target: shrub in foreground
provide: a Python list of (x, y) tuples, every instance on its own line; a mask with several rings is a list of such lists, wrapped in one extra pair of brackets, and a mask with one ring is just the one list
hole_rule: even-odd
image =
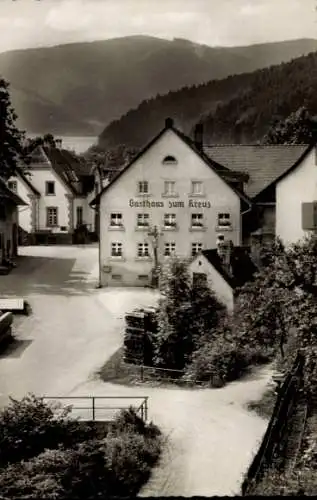
[(86, 500), (116, 496), (134, 496), (149, 477), (151, 469), (159, 457), (160, 451), (160, 440), (147, 438), (142, 435), (128, 432), (114, 436), (110, 436), (102, 440), (94, 440), (79, 444), (72, 448), (45, 451), (38, 456), (27, 461), (12, 465), (8, 467), (0, 473), (0, 491), (4, 499), (21, 498), (28, 500), (38, 499), (81, 500)]
[(67, 418), (69, 410), (62, 411), (58, 417), (54, 413), (54, 408), (43, 401), (43, 399), (29, 395), (20, 400), (11, 399), (10, 403), (0, 414), (0, 466), (30, 458), (37, 455), (46, 449), (53, 449), (61, 445), (65, 447), (71, 447), (76, 443), (84, 441), (93, 437), (93, 429), (88, 425)]
[(313, 469), (299, 469), (288, 472), (282, 471), (268, 471), (263, 478), (260, 483), (256, 486), (254, 491), (252, 491), (252, 496), (303, 496), (301, 495), (310, 496), (315, 496), (317, 489), (317, 480), (315, 472)]
[(149, 477), (151, 469), (159, 457), (161, 449), (161, 433), (154, 424), (145, 424), (132, 408), (121, 412), (102, 438), (98, 438), (98, 430), (92, 426), (84, 425), (80, 422), (68, 419), (63, 415), (56, 417), (52, 409), (40, 399), (29, 395), (21, 401), (14, 401), (0, 414), (1, 446), (0, 492), (2, 500), (8, 500), (14, 498), (28, 500), (46, 499), (53, 500), (90, 500), (112, 496), (134, 496)]

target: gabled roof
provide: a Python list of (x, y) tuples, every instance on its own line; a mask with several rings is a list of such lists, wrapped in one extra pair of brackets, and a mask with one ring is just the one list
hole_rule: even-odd
[(223, 179), (226, 183), (239, 197), (249, 208), (252, 203), (248, 196), (231, 184), (226, 175), (221, 175), (229, 170), (226, 167), (220, 164), (206, 155), (203, 151), (197, 148), (192, 140), (174, 127), (172, 120), (167, 119), (165, 126), (131, 161), (111, 179), (107, 186), (105, 186), (99, 194), (90, 202), (90, 206), (99, 204), (100, 198), (130, 167), (154, 145), (163, 135), (167, 130), (171, 130), (184, 142), (215, 172)]
[(245, 247), (234, 247), (231, 256), (231, 273), (224, 264), (218, 253), (217, 249), (206, 249), (195, 257), (199, 259), (199, 255), (203, 255), (208, 261), (224, 279), (229, 285), (233, 289), (243, 286), (247, 282), (252, 280), (254, 273), (258, 270)]
[(22, 200), (19, 196), (8, 188), (5, 181), (4, 180), (0, 178), (0, 199), (6, 201), (8, 201), (12, 203), (17, 206), (21, 205), (23, 206), (27, 206), (27, 203)]
[(21, 178), (24, 182), (29, 188), (33, 193), (34, 195), (39, 196), (41, 196), (40, 195), (39, 191), (35, 188), (28, 178), (26, 174), (24, 173), (22, 169), (18, 168), (20, 169), (17, 169), (17, 175), (21, 177)]
[(302, 155), (297, 159), (297, 161), (287, 169), (283, 172), (267, 186), (267, 189), (271, 188), (274, 186), (285, 177), (288, 175), (298, 167), (309, 154), (316, 146), (316, 142), (312, 143), (308, 146), (306, 146), (306, 148)]
[(43, 151), (49, 160), (52, 168), (59, 178), (65, 183), (74, 196), (79, 195), (74, 185), (78, 180), (77, 176), (68, 162), (65, 158), (63, 154), (62, 150), (48, 146), (42, 146)]
[(249, 174), (249, 181), (245, 185), (245, 192), (251, 198), (255, 197), (280, 177), (286, 173), (296, 164), (301, 161), (306, 154), (311, 150), (312, 146), (308, 145), (207, 145), (203, 148), (206, 155), (211, 159), (232, 170)]
[(30, 154), (37, 158), (37, 162), (31, 166), (36, 169), (36, 163), (39, 163), (40, 158), (40, 163), (44, 163), (48, 161), (54, 171), (71, 192), (75, 196), (82, 196), (76, 187), (76, 185), (83, 177), (87, 178), (92, 176), (90, 167), (85, 162), (80, 160), (71, 152), (65, 149), (56, 148), (49, 145), (40, 145)]

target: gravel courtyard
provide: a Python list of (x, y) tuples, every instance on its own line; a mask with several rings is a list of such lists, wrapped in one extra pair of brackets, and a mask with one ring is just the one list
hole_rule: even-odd
[(264, 368), (245, 379), (221, 389), (192, 390), (172, 388), (126, 387), (103, 382), (96, 378), (95, 373), (122, 343), (124, 325), (123, 318), (125, 312), (138, 305), (153, 305), (157, 299), (157, 294), (151, 290), (115, 289), (96, 289), (98, 270), (98, 251), (96, 246), (40, 246), (20, 248), (19, 267), (7, 276), (0, 276), (0, 297), (21, 296), (30, 302), (34, 313), (28, 317), (15, 317), (14, 325), (15, 343), (0, 356), (0, 406), (4, 405), (8, 400), (9, 395), (19, 398), (31, 391), (37, 395), (60, 396), (76, 395), (81, 396), (149, 396), (149, 417), (162, 428), (166, 436), (166, 444), (162, 459), (149, 482), (141, 492), (141, 496), (192, 496), (233, 495), (238, 493), (242, 478), (268, 423), (246, 409), (246, 402), (261, 397), (271, 377), (270, 368)]

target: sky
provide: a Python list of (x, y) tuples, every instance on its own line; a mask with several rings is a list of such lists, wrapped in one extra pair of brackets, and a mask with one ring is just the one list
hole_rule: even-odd
[(106, 39), (139, 34), (150, 35), (170, 39), (177, 37), (212, 46), (234, 46), (302, 38), (317, 38), (317, 0), (0, 0), (0, 52), (9, 50), (76, 42)]

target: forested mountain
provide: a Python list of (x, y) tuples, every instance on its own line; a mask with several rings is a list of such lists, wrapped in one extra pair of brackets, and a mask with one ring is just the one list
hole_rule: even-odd
[(194, 125), (200, 120), (204, 125), (205, 141), (211, 143), (255, 143), (263, 140), (273, 122), (284, 119), (304, 105), (312, 116), (317, 114), (317, 51), (310, 54), (279, 65), (245, 74), (232, 76), (222, 80), (217, 80), (201, 85), (183, 89), (142, 103), (138, 108), (129, 112), (119, 120), (112, 123), (104, 130), (99, 139), (100, 145), (105, 148), (123, 144), (136, 147), (142, 146), (161, 129), (167, 116), (174, 118), (176, 126), (189, 135)]
[(47, 132), (64, 135), (97, 135), (112, 121), (119, 118), (129, 110), (139, 105), (141, 101), (187, 86), (197, 85), (215, 79), (221, 79), (232, 74), (238, 74), (280, 63), (310, 52), (317, 49), (317, 40), (306, 39), (264, 44), (242, 47), (211, 47), (200, 45), (181, 39), (171, 41), (147, 36), (134, 36), (109, 40), (12, 51), (0, 54), (0, 75), (11, 83), (10, 90), (13, 104), (19, 117), (18, 125), (30, 133), (43, 134)]

